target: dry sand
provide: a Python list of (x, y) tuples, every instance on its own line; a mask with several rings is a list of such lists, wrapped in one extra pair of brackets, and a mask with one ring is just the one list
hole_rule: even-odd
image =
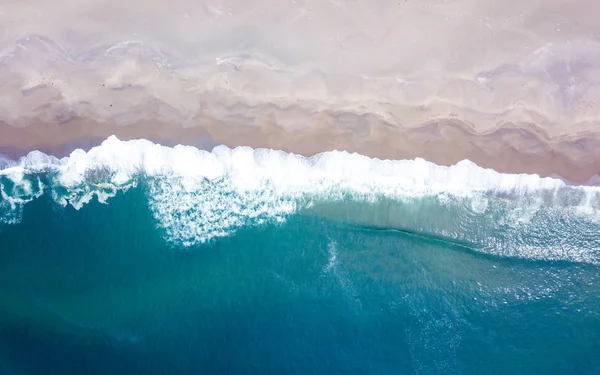
[(561, 176), (573, 182), (584, 183), (600, 172), (600, 26), (600, 4), (595, 0), (448, 0), (354, 1), (330, 0), (173, 1), (58, 0), (19, 0), (0, 3), (0, 152), (14, 157), (35, 149), (62, 155), (77, 147), (89, 148), (113, 133), (122, 139), (145, 138), (168, 144), (184, 143), (208, 149), (216, 144), (277, 148), (307, 155), (333, 149), (343, 149), (381, 158), (423, 158), (447, 166), (465, 158), (503, 172), (522, 172)]

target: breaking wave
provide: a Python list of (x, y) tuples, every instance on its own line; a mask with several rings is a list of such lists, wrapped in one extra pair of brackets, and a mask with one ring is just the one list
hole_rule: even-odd
[(0, 162), (0, 223), (11, 224), (20, 222), (24, 204), (46, 193), (58, 204), (79, 209), (94, 198), (103, 203), (119, 192), (138, 186), (146, 191), (149, 207), (168, 241), (178, 246), (188, 247), (231, 234), (245, 226), (282, 222), (291, 214), (315, 215), (349, 224), (381, 229), (397, 229), (409, 233), (454, 241), (476, 251), (494, 255), (520, 258), (600, 263), (600, 188), (587, 186), (571, 186), (560, 180), (532, 175), (512, 175), (481, 168), (466, 160), (450, 167), (439, 166), (421, 159), (396, 161), (373, 159), (357, 154), (336, 151), (305, 157), (274, 150), (219, 146), (208, 152), (189, 146), (165, 147), (146, 140), (122, 141), (113, 136), (88, 152), (76, 150), (67, 157), (60, 159), (35, 151), (15, 162), (7, 159)]

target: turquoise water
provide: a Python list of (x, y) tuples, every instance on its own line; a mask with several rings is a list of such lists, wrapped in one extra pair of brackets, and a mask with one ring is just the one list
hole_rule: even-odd
[[(152, 175), (137, 168), (125, 180), (109, 167), (86, 169), (84, 182), (68, 185), (63, 173), (46, 166), (44, 171), (1, 176), (0, 275), (0, 374), (519, 374), (600, 374), (600, 240), (591, 197), (565, 186), (534, 195), (534, 191), (490, 192), (467, 196), (432, 194), (408, 197), (350, 189), (345, 185), (324, 193), (290, 197), (271, 185), (240, 193), (222, 178), (197, 181), (193, 189), (182, 189), (181, 177)], [(91, 190), (102, 193), (87, 200), (82, 198)]]

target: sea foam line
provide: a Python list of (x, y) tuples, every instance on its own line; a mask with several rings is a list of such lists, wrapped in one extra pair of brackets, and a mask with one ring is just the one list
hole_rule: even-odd
[[(83, 184), (89, 171), (104, 169), (112, 173), (111, 182), (118, 185), (127, 183), (137, 173), (142, 172), (148, 176), (178, 176), (191, 184), (202, 179), (215, 180), (228, 176), (237, 190), (244, 191), (255, 189), (267, 180), (276, 190), (284, 192), (325, 190), (330, 187), (341, 184), (348, 188), (367, 193), (376, 192), (394, 194), (427, 195), (445, 192), (458, 195), (476, 192), (488, 192), (524, 194), (538, 190), (553, 190), (568, 187), (562, 180), (530, 174), (505, 174), (481, 168), (466, 159), (450, 167), (440, 166), (422, 159), (406, 160), (382, 160), (344, 151), (330, 151), (307, 157), (269, 149), (252, 149), (248, 147), (229, 148), (225, 146), (219, 146), (208, 152), (189, 146), (165, 147), (146, 140), (121, 141), (112, 135), (100, 145), (86, 152), (78, 148), (67, 157), (60, 159), (35, 151), (20, 159), (17, 164), (1, 170), (0, 175), (16, 178), (27, 173), (54, 171), (58, 173), (58, 182), (67, 187)], [(573, 189), (598, 192), (597, 188), (580, 186)]]

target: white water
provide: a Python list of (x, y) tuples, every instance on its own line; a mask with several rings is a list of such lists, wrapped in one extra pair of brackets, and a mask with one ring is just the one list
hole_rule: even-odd
[[(79, 209), (95, 196), (103, 203), (110, 197), (139, 183), (139, 175), (144, 176), (150, 207), (170, 241), (187, 246), (230, 234), (243, 226), (282, 221), (289, 215), (304, 209), (325, 213), (318, 208), (324, 203), (354, 201), (363, 202), (361, 207), (348, 217), (363, 217), (362, 223), (430, 232), (454, 239), (470, 241), (483, 246), (491, 253), (532, 258), (581, 260), (595, 262), (595, 249), (600, 247), (600, 239), (593, 235), (597, 229), (600, 206), (600, 188), (568, 185), (561, 180), (530, 175), (503, 174), (487, 169), (483, 169), (466, 160), (450, 167), (439, 166), (421, 159), (396, 161), (373, 159), (361, 155), (335, 151), (322, 153), (308, 158), (275, 150), (261, 149), (216, 147), (211, 153), (188, 146), (165, 147), (146, 140), (122, 141), (113, 136), (89, 151), (77, 150), (61, 160), (35, 151), (0, 171), (0, 176), (10, 181), (10, 187), (5, 183), (1, 185), (3, 222), (16, 222), (23, 205), (48, 189), (58, 203)], [(490, 234), (497, 230), (509, 233), (538, 233), (540, 226), (550, 228), (547, 222), (554, 216), (559, 219), (590, 223), (582, 240), (577, 239), (580, 224), (560, 228), (559, 240), (533, 248), (523, 237), (514, 239)], [(417, 207), (408, 213), (407, 199), (413, 201), (434, 196), (436, 207), (430, 212)], [(49, 172), (51, 186), (44, 187), (38, 172)], [(556, 235), (546, 230), (542, 235), (552, 237)], [(503, 213), (497, 217), (490, 215), (491, 211)]]
[[(145, 140), (123, 141), (111, 136), (99, 146), (87, 152), (79, 149), (72, 152), (70, 156), (60, 159), (35, 151), (20, 159), (17, 165), (0, 170), (0, 174), (17, 178), (22, 174), (50, 170), (58, 171), (58, 180), (64, 187), (74, 187), (84, 182), (87, 173), (93, 170), (107, 169), (115, 173), (109, 181), (117, 186), (128, 183), (137, 172), (143, 172), (148, 176), (181, 176), (186, 187), (192, 189), (197, 182), (204, 179), (215, 180), (228, 176), (236, 190), (243, 191), (255, 190), (266, 181), (278, 191), (285, 193), (325, 191), (336, 185), (342, 185), (355, 191), (368, 194), (375, 192), (393, 195), (426, 195), (444, 192), (459, 195), (469, 194), (475, 192), (502, 192), (522, 195), (538, 190), (552, 190), (567, 187), (563, 181), (551, 178), (541, 178), (537, 175), (518, 174), (502, 174), (489, 169), (482, 169), (466, 159), (451, 167), (439, 166), (421, 159), (396, 161), (373, 159), (354, 153), (335, 151), (322, 153), (308, 158), (275, 150), (240, 147), (231, 150), (225, 146), (219, 146), (209, 152), (186, 146), (167, 147)], [(572, 187), (576, 189), (595, 192), (600, 190), (592, 187)]]

